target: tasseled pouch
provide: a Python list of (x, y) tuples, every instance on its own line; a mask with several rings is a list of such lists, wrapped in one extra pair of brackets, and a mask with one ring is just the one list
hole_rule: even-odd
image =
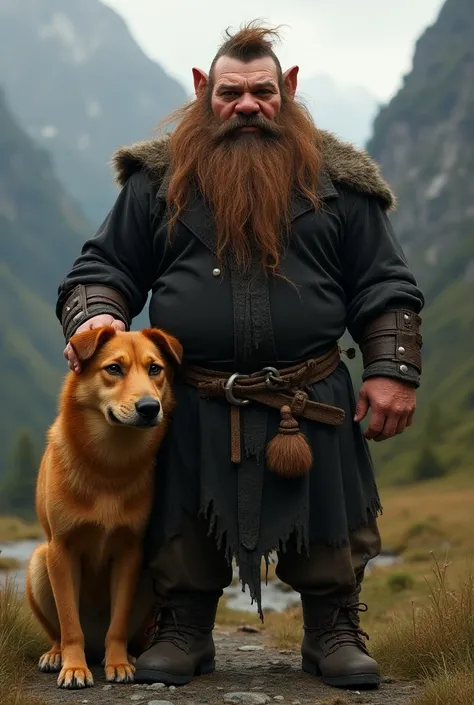
[(281, 419), (277, 434), (268, 444), (266, 450), (266, 461), (268, 469), (284, 477), (295, 478), (309, 472), (313, 462), (312, 451), (305, 436), (300, 430), (298, 422), (294, 417), (290, 406), (285, 405), (280, 408)]

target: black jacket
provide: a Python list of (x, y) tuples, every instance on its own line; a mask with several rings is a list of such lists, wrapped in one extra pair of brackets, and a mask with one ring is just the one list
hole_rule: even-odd
[[(85, 243), (82, 252), (60, 286), (57, 308), (59, 318), (68, 293), (78, 284), (101, 284), (120, 291), (134, 317), (142, 310), (151, 290), (150, 323), (171, 332), (183, 343), (185, 360), (204, 366), (240, 372), (260, 370), (267, 363), (284, 366), (326, 353), (348, 329), (355, 341), (360, 342), (365, 326), (388, 309), (405, 309), (420, 313), (424, 302), (386, 214), (394, 204), (393, 195), (369, 157), (325, 133), (323, 170), (320, 186), (321, 208), (315, 213), (308, 202), (296, 196), (292, 204), (292, 239), (281, 268), (288, 279), (268, 279), (256, 269), (244, 278), (230, 266), (218, 269), (211, 215), (197, 193), (169, 239), (165, 211), (168, 157), (166, 140), (143, 143), (119, 151), (114, 160), (121, 189), (116, 202), (95, 237)], [(242, 410), (245, 450), (238, 468), (230, 461), (229, 410), (224, 401), (200, 399), (196, 389), (178, 381), (175, 389), (177, 404), (170, 430), (159, 455), (157, 492), (148, 545), (152, 552), (163, 539), (179, 532), (182, 512), (211, 512), (219, 541), (225, 536), (228, 554), (237, 556), (243, 583), (250, 583), (251, 593), (260, 606), (260, 559), (295, 534), (301, 547), (319, 539), (333, 546), (347, 544), (350, 531), (365, 523), (381, 509), (368, 446), (359, 426), (353, 422), (355, 398), (349, 372), (343, 361), (328, 378), (309, 387), (310, 398), (345, 410), (343, 426), (331, 427), (301, 419), (300, 426), (311, 446), (315, 463), (310, 473), (290, 481), (266, 470), (262, 448), (276, 434), (279, 421), (278, 410), (252, 404)], [(403, 374), (395, 361), (369, 365), (364, 376), (386, 374), (418, 385), (418, 372), (412, 368)], [(245, 433), (258, 429), (259, 443), (245, 445)]]

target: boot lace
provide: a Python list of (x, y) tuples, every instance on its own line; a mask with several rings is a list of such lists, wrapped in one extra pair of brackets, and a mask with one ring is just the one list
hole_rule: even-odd
[(189, 653), (190, 644), (199, 631), (198, 627), (184, 622), (179, 619), (179, 609), (171, 602), (164, 602), (153, 612), (153, 621), (144, 634), (148, 640), (148, 649), (160, 642), (164, 642), (171, 643), (184, 652)]
[(368, 608), (367, 604), (360, 602), (355, 602), (337, 605), (334, 611), (331, 622), (321, 628), (316, 629), (312, 628), (305, 628), (306, 632), (315, 633), (315, 637), (322, 640), (328, 656), (343, 646), (355, 646), (368, 654), (368, 651), (364, 639), (369, 640), (369, 636), (365, 631), (360, 628), (360, 623), (359, 612), (366, 612)]

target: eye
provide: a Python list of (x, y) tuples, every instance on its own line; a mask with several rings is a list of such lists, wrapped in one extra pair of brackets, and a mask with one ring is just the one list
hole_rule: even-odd
[(110, 375), (115, 376), (121, 376), (123, 373), (121, 368), (119, 364), (114, 363), (114, 364), (109, 365), (104, 368)]
[(149, 368), (149, 375), (152, 376), (158, 376), (161, 372), (163, 368), (159, 365), (155, 363), (152, 363)]

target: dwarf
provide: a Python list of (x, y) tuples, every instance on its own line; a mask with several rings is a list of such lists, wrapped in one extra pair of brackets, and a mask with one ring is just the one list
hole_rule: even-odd
[[(157, 599), (155, 627), (148, 649), (137, 659), (135, 677), (138, 682), (189, 683), (195, 675), (214, 671), (215, 650), (212, 635), (219, 598), (232, 580), (232, 560), (261, 615), (261, 562), (277, 554), (277, 576), (301, 595), (304, 624), (302, 668), (333, 686), (376, 686), (380, 681), (379, 665), (369, 655), (358, 612), (367, 608), (359, 598), (367, 563), (382, 550), (376, 517), (382, 511), (367, 440), (382, 441), (403, 432), (412, 422), (421, 372), (420, 314), (425, 302), (388, 219), (396, 200), (374, 161), (365, 153), (317, 127), (296, 94), (298, 66), (283, 70), (272, 46), (279, 32), (253, 22), (226, 36), (208, 71), (193, 69), (195, 98), (171, 117), (174, 127), (161, 137), (119, 149), (113, 157), (120, 194), (96, 235), (88, 240), (59, 288), (57, 311), (67, 341), (77, 331), (107, 323), (126, 330), (145, 305), (150, 291), (150, 325), (166, 330), (184, 345), (183, 370), (175, 381), (176, 405), (172, 424), (159, 454), (156, 496), (146, 542), (148, 565), (153, 572)], [(338, 342), (347, 330), (361, 350), (364, 368), (357, 400)], [(71, 367), (80, 373), (79, 362), (68, 345), (64, 351)], [(360, 425), (370, 410), (367, 429)]]

